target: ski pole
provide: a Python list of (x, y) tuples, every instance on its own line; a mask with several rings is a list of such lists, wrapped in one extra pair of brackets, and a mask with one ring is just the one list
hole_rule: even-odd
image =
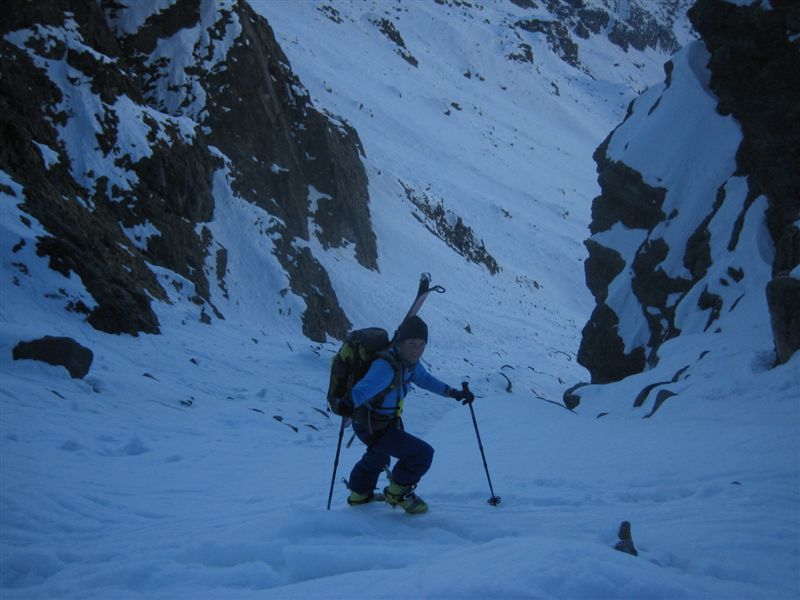
[(327, 505), (327, 510), (330, 510), (334, 485), (340, 454), (341, 447), (346, 423), (348, 419), (346, 417), (342, 417), (341, 423), (338, 436), (338, 440), (334, 463)]
[[(479, 432), (474, 410), (472, 406), (472, 402), (469, 402), (468, 404), (476, 434), (483, 463), (486, 473), (491, 495), (490, 499), (487, 500), (490, 505), (497, 506), (502, 499), (494, 493), (485, 456), (484, 450)], [(462, 388), (465, 392), (469, 391), (467, 382), (462, 382)]]

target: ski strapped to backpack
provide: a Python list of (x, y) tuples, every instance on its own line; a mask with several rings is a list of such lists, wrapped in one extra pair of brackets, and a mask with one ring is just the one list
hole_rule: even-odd
[[(386, 330), (378, 327), (371, 327), (352, 331), (348, 334), (332, 362), (327, 399), (329, 411), (338, 416), (344, 416), (349, 413), (345, 405), (350, 403), (350, 393), (354, 385), (363, 378), (375, 359), (381, 358), (387, 361), (393, 369), (394, 375), (393, 380), (387, 388), (369, 402), (374, 407), (379, 406), (387, 394), (400, 385), (402, 369), (396, 358), (388, 352), (395, 338), (390, 339)], [(416, 315), (430, 292), (444, 293), (445, 289), (440, 286), (430, 286), (430, 274), (422, 273), (417, 295), (404, 319)]]
[(416, 315), (424, 302), (427, 298), (430, 292), (443, 293), (447, 291), (441, 286), (430, 286), (430, 281), (431, 277), (429, 273), (422, 273), (416, 298), (408, 312), (404, 318), (404, 320)]

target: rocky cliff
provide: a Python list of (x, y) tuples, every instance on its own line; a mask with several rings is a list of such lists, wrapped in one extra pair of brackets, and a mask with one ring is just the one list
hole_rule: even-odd
[[(18, 207), (21, 226), (35, 232), (35, 251), (67, 278), (77, 275), (90, 297), (79, 297), (62, 290), (65, 308), (82, 313), (96, 329), (113, 333), (158, 333), (160, 325), (151, 301), (169, 302), (174, 293), (188, 295), (197, 307), (197, 318), (207, 322), (225, 317), (214, 297), (228, 297), (227, 265), (238, 248), (225, 247), (212, 225), (223, 206), (245, 202), (253, 205), (265, 244), (287, 274), (288, 286), (269, 291), (276, 299), (291, 292), (304, 302), (303, 331), (312, 340), (343, 336), (351, 324), (339, 305), (326, 272), (314, 255), (315, 243), (324, 248), (350, 246), (363, 267), (377, 269), (376, 240), (370, 224), (366, 175), (360, 158), (363, 152), (356, 132), (344, 121), (315, 109), (266, 22), (243, 1), (181, 0), (151, 3), (103, 1), (98, 3), (67, 0), (15, 1), (5, 8), (0, 30), (0, 173), (0, 193)], [(23, 235), (12, 251), (17, 252), (15, 285), (21, 285), (26, 275)]]
[(531, 16), (516, 21), (513, 26), (519, 41), (519, 48), (509, 57), (522, 62), (535, 62), (532, 50), (523, 32), (545, 34), (552, 53), (576, 68), (583, 68), (577, 39), (588, 39), (592, 36), (605, 36), (608, 41), (626, 52), (630, 47), (638, 50), (657, 49), (670, 54), (682, 47), (676, 36), (675, 25), (691, 4), (691, 0), (675, 0), (667, 2), (614, 2), (612, 6), (607, 3), (599, 3), (576, 0), (565, 2), (557, 0), (544, 0), (540, 3), (533, 0), (510, 0), (516, 5), (531, 12)]
[(732, 114), (741, 124), (744, 138), (736, 156), (739, 171), (748, 176), (750, 195), (764, 194), (768, 200), (767, 221), (776, 252), (772, 267), (772, 277), (766, 289), (778, 363), (784, 363), (800, 346), (800, 275), (796, 270), (800, 261), (800, 53), (800, 4), (783, 1), (773, 2), (774, 10), (766, 11), (754, 6), (738, 7), (723, 3), (700, 0), (688, 14), (710, 52), (711, 87), (719, 98), (718, 110), (723, 114)]
[[(768, 294), (778, 362), (786, 361), (800, 345), (800, 274), (797, 266), (800, 261), (800, 77), (800, 8), (796, 3), (774, 2), (769, 10), (759, 4), (740, 6), (720, 0), (699, 0), (689, 14), (703, 41), (683, 49), (665, 67), (665, 83), (650, 89), (631, 104), (626, 119), (595, 152), (601, 193), (594, 201), (585, 277), (597, 305), (584, 330), (578, 359), (591, 373), (593, 383), (613, 382), (657, 365), (662, 344), (680, 335), (711, 334), (766, 318), (765, 287)], [(752, 300), (754, 310), (742, 308)]]

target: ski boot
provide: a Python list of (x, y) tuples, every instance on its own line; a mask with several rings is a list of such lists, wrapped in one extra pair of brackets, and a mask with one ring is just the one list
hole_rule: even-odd
[(377, 494), (372, 490), (362, 494), (351, 490), (350, 496), (347, 499), (347, 503), (351, 506), (356, 506), (366, 504), (375, 501), (382, 501), (385, 499), (383, 494)]
[(428, 504), (413, 492), (417, 484), (403, 486), (392, 481), (384, 490), (385, 501), (392, 507), (401, 506), (408, 514), (420, 514), (428, 511)]

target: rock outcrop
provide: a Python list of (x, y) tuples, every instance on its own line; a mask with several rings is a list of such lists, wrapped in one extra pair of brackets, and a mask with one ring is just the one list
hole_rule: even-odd
[(69, 372), (71, 377), (75, 379), (81, 379), (88, 375), (94, 356), (92, 351), (69, 337), (46, 336), (35, 340), (19, 342), (14, 348), (12, 353), (14, 360), (34, 360), (47, 363), (56, 366), (62, 366)]
[(4, 141), (0, 154), (0, 168), (22, 191), (21, 195), (5, 184), (1, 190), (47, 231), (37, 239), (37, 252), (63, 275), (76, 274), (97, 305), (84, 310), (91, 325), (109, 333), (158, 333), (160, 326), (151, 301), (170, 302), (171, 287), (183, 290), (205, 321), (224, 318), (211, 287), (218, 287), (227, 298), (226, 269), (230, 250), (216, 242), (210, 225), (221, 197), (241, 198), (273, 216), (264, 237), (288, 275), (291, 292), (304, 299), (303, 332), (313, 340), (344, 336), (350, 326), (326, 273), (306, 243), (315, 235), (323, 248), (352, 246), (357, 260), (366, 268), (377, 269), (377, 248), (369, 216), (367, 182), (359, 137), (347, 123), (315, 109), (265, 20), (254, 13), (246, 2), (234, 0), (178, 0), (161, 11), (132, 2), (19, 1), (6, 8), (0, 34), (0, 127)]
[[(779, 362), (785, 361), (797, 347), (796, 280), (785, 276), (800, 263), (798, 228), (800, 216), (800, 97), (799, 6), (789, 3), (774, 2), (774, 9), (736, 5), (719, 0), (699, 0), (689, 14), (703, 41), (684, 48), (665, 67), (666, 79), (633, 102), (625, 120), (596, 151), (601, 195), (593, 201), (591, 237), (587, 242), (586, 281), (598, 304), (584, 330), (578, 359), (591, 373), (593, 383), (609, 383), (656, 365), (662, 343), (683, 333), (719, 332), (742, 300), (763, 292), (771, 270), (776, 279), (769, 286), (769, 297)], [(692, 111), (682, 112), (681, 106), (692, 106)]]
[(747, 175), (751, 195), (764, 194), (769, 202), (767, 221), (776, 249), (772, 280), (767, 289), (778, 362), (783, 364), (800, 346), (800, 306), (797, 281), (786, 275), (800, 263), (800, 76), (800, 5), (794, 2), (775, 1), (773, 10), (764, 10), (758, 6), (737, 6), (717, 0), (699, 0), (689, 12), (689, 16), (710, 52), (711, 87), (719, 98), (718, 111), (723, 114), (732, 114), (741, 124), (744, 138), (736, 157), (739, 170)]
[(431, 198), (427, 191), (417, 190), (401, 181), (400, 182), (408, 199), (416, 208), (419, 212), (412, 213), (428, 230), (439, 238), (451, 248), (470, 262), (484, 266), (494, 276), (503, 269), (486, 249), (482, 240), (476, 240), (473, 229), (465, 223), (462, 218), (446, 207), (441, 199)]
[(800, 347), (800, 279), (781, 275), (772, 279), (767, 286), (766, 292), (770, 313), (770, 320), (775, 343), (776, 359), (779, 364), (786, 363)]
[[(671, 4), (626, 2), (616, 3), (623, 6), (610, 7), (606, 4), (591, 4), (581, 0), (566, 2), (558, 0), (544, 0), (540, 3), (526, 0), (511, 0), (519, 7), (536, 14), (541, 6), (548, 12), (520, 19), (513, 24), (519, 39), (524, 39), (525, 33), (544, 35), (551, 52), (573, 67), (582, 68), (578, 40), (602, 35), (626, 52), (630, 47), (637, 50), (656, 49), (668, 53), (676, 52), (680, 47), (673, 28), (673, 23), (689, 7), (689, 0), (679, 0)], [(517, 50), (509, 54), (509, 58), (521, 62), (534, 62), (534, 56), (529, 44), (520, 40)]]

